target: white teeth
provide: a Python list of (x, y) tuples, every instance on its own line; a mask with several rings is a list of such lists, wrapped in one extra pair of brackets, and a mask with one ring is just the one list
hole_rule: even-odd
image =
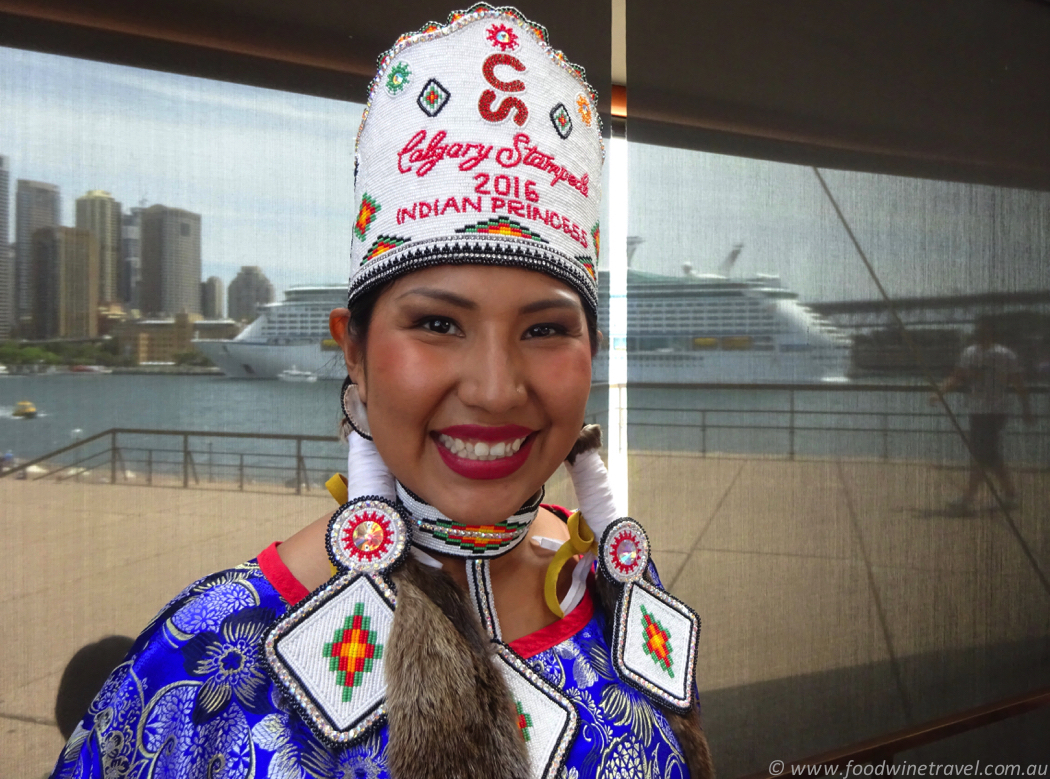
[(445, 434), (441, 434), (436, 438), (446, 449), (461, 457), (472, 460), (490, 461), (514, 455), (519, 451), (526, 438), (521, 438), (510, 441), (503, 441), (492, 444), (485, 442), (468, 442)]

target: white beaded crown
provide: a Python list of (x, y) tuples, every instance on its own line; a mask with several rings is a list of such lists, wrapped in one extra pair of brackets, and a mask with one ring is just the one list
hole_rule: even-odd
[(546, 31), (511, 8), (495, 8), (482, 4), (450, 15), (448, 25), (431, 24), (416, 33), (404, 36), (381, 59), (357, 138), (355, 192), (358, 209), (353, 228), (348, 306), (369, 290), (402, 274), (439, 264), (509, 265), (548, 273), (576, 290), (589, 310), (597, 310), (596, 266), (598, 259), (603, 146), (595, 93), (585, 80), (584, 71), (548, 45)]

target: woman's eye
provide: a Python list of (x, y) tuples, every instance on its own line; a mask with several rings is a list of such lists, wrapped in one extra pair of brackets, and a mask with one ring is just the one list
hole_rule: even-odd
[(554, 324), (538, 324), (527, 329), (524, 336), (526, 338), (543, 338), (566, 333), (565, 328)]
[(423, 329), (438, 334), (448, 334), (454, 331), (456, 327), (452, 321), (448, 319), (437, 317), (434, 317), (423, 320), (420, 324)]

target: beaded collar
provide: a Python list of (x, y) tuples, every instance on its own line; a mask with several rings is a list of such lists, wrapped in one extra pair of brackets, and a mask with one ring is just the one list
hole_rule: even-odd
[(545, 493), (542, 487), (537, 495), (506, 520), (490, 525), (478, 526), (464, 524), (451, 519), (413, 493), (398, 481), (396, 487), (398, 498), (408, 514), (407, 518), (413, 529), (412, 538), (413, 545), (434, 552), (460, 558), (474, 559), (498, 557), (510, 551), (525, 538), (532, 523), (536, 518)]

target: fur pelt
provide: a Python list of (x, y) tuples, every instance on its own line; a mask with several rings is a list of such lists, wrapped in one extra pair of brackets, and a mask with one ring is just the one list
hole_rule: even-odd
[(393, 779), (468, 779), (479, 776), (495, 779), (528, 779), (530, 771), (527, 751), (516, 722), (516, 714), (509, 691), (492, 658), (491, 646), (466, 596), (446, 573), (424, 566), (412, 558), (392, 575), (397, 586), (397, 602), (386, 655), (387, 713), (389, 726), (388, 765)]
[[(667, 707), (658, 706), (668, 722), (678, 741), (690, 772), (691, 779), (714, 779), (715, 773), (709, 747), (703, 730), (698, 707), (693, 707), (688, 714), (681, 714)], [(603, 575), (599, 573), (594, 578), (595, 588), (598, 604), (605, 615), (606, 629), (611, 637), (617, 604), (621, 591), (620, 585), (611, 582)], [(646, 579), (652, 583), (647, 571)]]
[(574, 465), (577, 457), (582, 454), (593, 449), (599, 449), (602, 441), (600, 425), (593, 424), (583, 426), (569, 454), (565, 459), (572, 465)]

